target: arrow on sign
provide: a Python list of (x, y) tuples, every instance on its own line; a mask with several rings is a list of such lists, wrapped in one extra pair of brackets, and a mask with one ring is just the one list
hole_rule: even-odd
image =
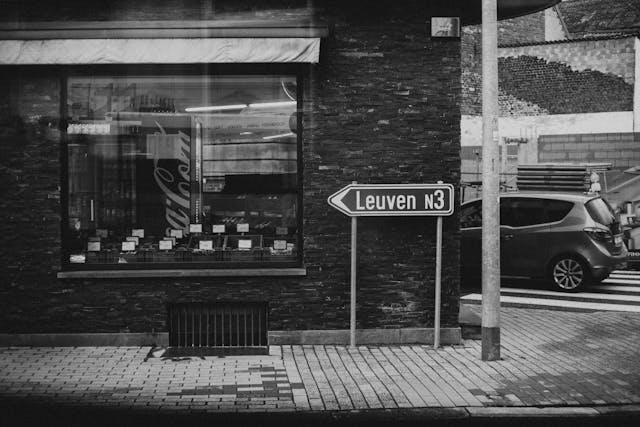
[(328, 199), (328, 203), (348, 216), (447, 216), (453, 214), (453, 186), (449, 184), (350, 184), (332, 195)]

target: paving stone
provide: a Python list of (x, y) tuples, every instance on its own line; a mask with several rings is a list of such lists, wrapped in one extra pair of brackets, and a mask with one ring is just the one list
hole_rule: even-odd
[[(502, 361), (486, 362), (480, 360), (480, 341), (465, 340), (462, 345), (433, 350), (430, 346), (360, 346), (353, 349), (346, 346), (271, 346), (269, 356), (210, 357), (174, 362), (155, 359), (144, 360), (149, 349), (120, 347), (108, 348), (5, 348), (0, 350), (0, 396), (23, 396), (45, 403), (67, 405), (118, 406), (159, 410), (231, 412), (418, 408), (427, 407), (447, 407), (488, 408), (483, 414), (510, 414), (508, 407), (537, 407), (598, 406), (612, 408), (627, 404), (640, 404), (640, 315), (625, 313), (568, 313), (555, 311), (502, 308)], [(553, 415), (553, 410), (533, 412)]]

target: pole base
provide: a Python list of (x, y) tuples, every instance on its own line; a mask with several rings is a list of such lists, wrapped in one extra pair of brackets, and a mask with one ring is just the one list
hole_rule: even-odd
[(481, 329), (481, 338), (482, 342), (481, 359), (484, 361), (491, 361), (500, 360), (500, 327), (486, 327), (482, 326)]

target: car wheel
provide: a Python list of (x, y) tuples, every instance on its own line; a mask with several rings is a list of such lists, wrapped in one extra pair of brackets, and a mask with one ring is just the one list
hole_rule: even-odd
[(585, 286), (591, 282), (591, 276), (590, 271), (583, 261), (573, 256), (563, 256), (555, 259), (551, 266), (550, 273), (550, 280), (554, 289), (565, 292), (576, 292), (581, 291)]

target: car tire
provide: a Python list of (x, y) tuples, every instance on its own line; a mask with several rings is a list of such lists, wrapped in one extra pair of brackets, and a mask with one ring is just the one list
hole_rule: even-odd
[(591, 284), (592, 280), (591, 272), (587, 264), (581, 259), (572, 255), (566, 255), (557, 257), (553, 260), (549, 269), (549, 278), (550, 284), (554, 290), (565, 292), (577, 292), (581, 291), (586, 287)]

